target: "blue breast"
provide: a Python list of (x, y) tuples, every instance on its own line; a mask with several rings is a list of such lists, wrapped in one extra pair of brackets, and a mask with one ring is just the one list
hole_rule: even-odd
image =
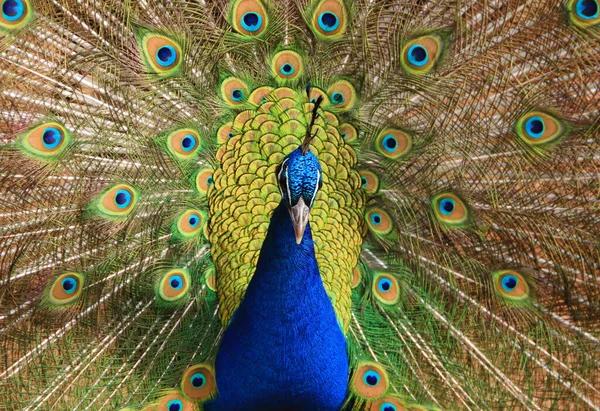
[(206, 405), (206, 410), (267, 409), (296, 410), (339, 410), (346, 399), (349, 372), (345, 338), (339, 326), (331, 303), (324, 289), (316, 261), (310, 227), (307, 227), (301, 245), (296, 244), (291, 220), (285, 206), (280, 205), (274, 212), (266, 239), (262, 247), (256, 271), (249, 285), (244, 298), (225, 333), (216, 359), (215, 370), (219, 394), (216, 400)]

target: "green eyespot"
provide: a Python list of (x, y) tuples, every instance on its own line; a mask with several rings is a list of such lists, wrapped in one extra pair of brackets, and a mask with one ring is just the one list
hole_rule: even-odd
[(262, 2), (258, 0), (234, 0), (231, 10), (231, 24), (236, 31), (241, 34), (252, 37), (260, 37), (265, 31), (269, 23), (269, 18)]
[(373, 280), (372, 289), (373, 294), (380, 303), (387, 305), (395, 305), (400, 300), (400, 292), (398, 280), (393, 275), (386, 273), (376, 273)]
[(108, 217), (125, 217), (133, 210), (138, 200), (139, 196), (138, 192), (131, 186), (126, 184), (117, 184), (106, 191), (97, 198), (95, 202), (96, 207), (101, 214)]
[(150, 71), (162, 76), (170, 76), (175, 74), (181, 69), (183, 57), (181, 48), (177, 42), (165, 36), (150, 32), (144, 35), (141, 40), (141, 48), (145, 63)]
[(529, 299), (530, 295), (530, 287), (524, 275), (517, 271), (513, 270), (500, 270), (492, 273), (493, 282), (496, 292), (506, 300), (515, 303), (522, 302)]
[(567, 130), (564, 124), (552, 115), (539, 111), (532, 111), (519, 118), (515, 125), (515, 131), (520, 138), (529, 145), (536, 146), (546, 145), (557, 141), (566, 134)]
[(348, 23), (348, 12), (342, 0), (321, 0), (315, 8), (313, 14), (311, 21), (313, 30), (316, 36), (322, 40), (328, 40), (338, 38), (346, 32), (346, 27)]
[(339, 130), (340, 135), (345, 142), (347, 143), (351, 143), (357, 140), (358, 138), (358, 133), (355, 127), (349, 123), (345, 123), (340, 125)]
[(392, 232), (393, 228), (393, 223), (391, 218), (387, 212), (380, 208), (376, 207), (370, 209), (366, 212), (365, 217), (367, 224), (372, 233), (379, 236), (382, 235), (386, 235)]
[(401, 62), (402, 66), (408, 73), (416, 75), (423, 75), (429, 73), (434, 69), (442, 54), (444, 45), (441, 37), (434, 35), (426, 35), (414, 39), (410, 41), (403, 47), (402, 51)]
[(196, 185), (195, 183), (196, 190), (199, 194), (203, 196), (207, 195), (209, 189), (214, 183), (213, 179), (214, 169), (206, 167), (199, 170), (196, 175), (195, 179)]
[(155, 405), (151, 405), (151, 408), (147, 411), (196, 411), (196, 404), (183, 396), (179, 391), (175, 390), (170, 390), (165, 392)]
[(207, 364), (197, 364), (187, 369), (181, 381), (181, 390), (187, 397), (195, 401), (199, 401), (203, 402), (212, 398), (216, 393), (216, 381), (213, 367)]
[(187, 270), (181, 269), (172, 269), (165, 273), (160, 279), (157, 289), (159, 298), (167, 302), (173, 302), (181, 300), (187, 296), (190, 288), (190, 278)]
[(0, 33), (12, 31), (23, 27), (29, 23), (33, 18), (33, 10), (29, 0), (0, 0), (1, 7), (0, 22)]
[(380, 181), (378, 175), (373, 172), (365, 170), (360, 171), (361, 183), (362, 188), (369, 194), (374, 194), (378, 193), (380, 185)]
[(351, 389), (359, 396), (364, 399), (375, 400), (385, 395), (389, 384), (389, 378), (385, 369), (375, 362), (370, 362), (362, 361), (357, 366), (351, 382)]
[(447, 192), (436, 195), (431, 201), (435, 217), (441, 222), (448, 226), (460, 227), (469, 221), (470, 215), (469, 209), (464, 201), (454, 193)]
[(194, 157), (201, 145), (201, 140), (197, 131), (189, 128), (183, 128), (170, 132), (167, 136), (167, 147), (169, 152), (176, 158), (180, 160), (187, 160)]
[(39, 125), (24, 133), (19, 139), (20, 146), (25, 153), (40, 160), (46, 161), (50, 161), (60, 156), (68, 146), (72, 138), (70, 132), (61, 124), (57, 122), (51, 121)]
[(83, 287), (84, 281), (84, 277), (82, 274), (73, 272), (67, 272), (56, 278), (50, 286), (47, 293), (49, 302), (54, 305), (59, 306), (65, 305), (74, 302), (80, 297)]
[(584, 28), (588, 28), (600, 24), (600, 2), (597, 0), (569, 0), (566, 5), (566, 6), (571, 22), (580, 27)]
[(340, 111), (346, 111), (351, 110), (354, 106), (356, 102), (356, 92), (354, 88), (350, 82), (344, 80), (340, 80), (336, 82), (328, 89), (327, 94), (332, 105), (336, 109)]
[(409, 153), (412, 147), (412, 137), (407, 133), (398, 129), (392, 128), (386, 128), (377, 137), (375, 144), (377, 151), (387, 158), (396, 160), (404, 156)]
[(275, 54), (272, 60), (271, 69), (273, 74), (278, 78), (282, 80), (294, 80), (303, 74), (303, 64), (301, 56), (296, 52), (289, 50), (284, 50)]
[(232, 107), (236, 107), (242, 105), (247, 101), (248, 97), (248, 87), (245, 82), (237, 78), (231, 77), (224, 80), (221, 85), (221, 95), (226, 104)]
[(206, 220), (206, 216), (204, 212), (194, 209), (189, 209), (180, 214), (176, 221), (174, 231), (177, 236), (184, 239), (190, 239), (198, 236), (204, 227)]

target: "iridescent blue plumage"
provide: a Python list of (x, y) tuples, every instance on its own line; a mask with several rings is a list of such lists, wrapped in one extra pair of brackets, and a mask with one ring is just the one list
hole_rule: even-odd
[[(345, 338), (337, 321), (332, 305), (323, 285), (317, 265), (311, 231), (308, 224), (303, 232), (302, 241), (297, 244), (292, 218), (292, 205), (309, 201), (318, 189), (320, 181), (320, 169), (317, 158), (310, 152), (304, 155), (298, 149), (284, 160), (280, 172), (280, 189), (285, 193), (281, 203), (274, 211), (266, 238), (262, 246), (257, 268), (244, 297), (225, 333), (217, 356), (215, 369), (219, 394), (217, 400), (207, 406), (207, 410), (266, 409), (339, 410), (346, 398), (349, 372)], [(289, 203), (288, 198), (295, 202)]]

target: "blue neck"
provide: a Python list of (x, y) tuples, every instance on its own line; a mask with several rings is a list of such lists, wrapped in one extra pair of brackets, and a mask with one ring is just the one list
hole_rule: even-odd
[(348, 360), (344, 335), (339, 326), (331, 303), (324, 289), (316, 260), (310, 227), (306, 228), (301, 244), (297, 245), (289, 213), (283, 204), (274, 211), (266, 238), (263, 244), (255, 273), (249, 285), (244, 298), (225, 333), (217, 356), (215, 368), (219, 395), (216, 401), (206, 406), (207, 410), (260, 409), (308, 409), (339, 410), (346, 397), (348, 378)]

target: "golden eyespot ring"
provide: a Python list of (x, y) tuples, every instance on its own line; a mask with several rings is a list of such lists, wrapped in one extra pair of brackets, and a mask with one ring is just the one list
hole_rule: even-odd
[(33, 17), (33, 10), (29, 1), (30, 0), (0, 0), (1, 5), (0, 8), (0, 32), (6, 31), (6, 32), (23, 27), (31, 21)]
[(469, 211), (464, 201), (454, 193), (447, 192), (436, 195), (432, 200), (432, 206), (434, 210), (434, 213), (438, 221), (450, 226), (458, 226), (467, 222), (469, 218)]
[(66, 305), (78, 299), (81, 294), (84, 282), (84, 277), (82, 274), (73, 272), (67, 272), (55, 279), (50, 288), (48, 296), (51, 303), (55, 305)]
[(178, 218), (176, 224), (176, 231), (179, 236), (185, 238), (192, 238), (198, 235), (202, 231), (204, 224), (206, 220), (206, 215), (202, 211), (195, 209), (189, 209), (182, 213)]
[(187, 295), (190, 287), (190, 278), (187, 270), (181, 269), (172, 269), (164, 274), (159, 281), (158, 290), (158, 296), (163, 300), (169, 302), (173, 302), (181, 299)]
[(256, 37), (260, 37), (265, 31), (269, 23), (269, 19), (264, 6), (260, 0), (236, 0), (232, 6), (232, 27), (239, 33), (247, 36)]
[(566, 6), (571, 22), (580, 27), (587, 28), (597, 25), (600, 21), (600, 4), (598, 0), (569, 0), (566, 5)]
[(515, 125), (515, 131), (520, 138), (527, 143), (534, 146), (548, 144), (556, 141), (561, 137), (566, 134), (566, 127), (560, 121), (550, 114), (538, 111), (532, 111), (519, 118)]
[(321, 0), (320, 2), (313, 12), (312, 23), (314, 32), (318, 38), (325, 40), (337, 38), (345, 33), (348, 20), (348, 16), (346, 8), (342, 0)]
[(203, 402), (213, 397), (216, 393), (216, 381), (213, 367), (207, 364), (197, 364), (187, 369), (183, 377), (181, 384), (181, 388), (184, 394), (189, 398), (195, 401), (201, 401)]
[(442, 53), (443, 47), (442, 39), (436, 35), (426, 35), (414, 39), (410, 41), (403, 47), (401, 61), (403, 68), (409, 73), (417, 75), (427, 74), (433, 70)]
[(147, 65), (150, 70), (157, 74), (164, 76), (172, 75), (176, 73), (180, 70), (182, 61), (182, 51), (180, 46), (174, 41), (163, 35), (152, 33), (147, 33), (142, 39), (142, 51)]
[(494, 286), (498, 294), (508, 300), (515, 302), (526, 300), (530, 297), (530, 287), (523, 274), (520, 273), (514, 270), (500, 270), (492, 273)]
[(386, 371), (377, 363), (364, 361), (359, 363), (353, 376), (351, 388), (356, 394), (365, 399), (377, 399), (383, 396), (387, 391), (389, 383), (389, 379)]
[(379, 190), (380, 185), (380, 181), (378, 176), (373, 172), (366, 170), (360, 170), (361, 182), (361, 187), (369, 194), (377, 194)]
[(400, 300), (400, 293), (398, 280), (393, 275), (385, 273), (377, 273), (373, 280), (372, 291), (377, 300), (386, 305), (395, 305)]
[(338, 110), (342, 111), (346, 111), (351, 110), (354, 106), (356, 102), (356, 92), (354, 88), (351, 83), (345, 80), (340, 80), (335, 83), (328, 89), (327, 94), (329, 98), (331, 105)]
[(230, 77), (222, 82), (221, 87), (221, 96), (229, 106), (235, 107), (243, 104), (247, 101), (248, 95), (248, 88), (246, 84), (242, 80), (232, 77)]
[(50, 160), (58, 156), (63, 152), (70, 142), (72, 138), (70, 132), (61, 124), (57, 122), (51, 121), (37, 126), (24, 134), (20, 139), (21, 146), (26, 153), (42, 160)]
[(99, 197), (96, 203), (99, 211), (106, 216), (113, 217), (123, 217), (130, 213), (134, 208), (138, 200), (139, 195), (133, 187), (126, 184), (118, 184), (112, 187)]
[(209, 188), (214, 184), (213, 175), (215, 171), (211, 168), (206, 167), (201, 169), (197, 172), (195, 180), (196, 182), (196, 189), (198, 193), (202, 195), (207, 195)]
[(386, 157), (392, 159), (398, 159), (409, 153), (412, 147), (412, 137), (407, 133), (398, 129), (392, 128), (386, 128), (378, 136), (376, 140), (376, 150)]
[(298, 78), (303, 72), (303, 64), (301, 56), (296, 52), (289, 50), (284, 50), (275, 54), (273, 58), (271, 68), (274, 75), (282, 80), (292, 80)]
[(185, 398), (181, 393), (175, 390), (170, 390), (166, 392), (166, 393), (158, 402), (155, 407), (155, 411), (195, 411), (196, 407), (194, 403)]
[(340, 135), (344, 140), (346, 143), (350, 143), (356, 141), (358, 138), (358, 133), (355, 127), (350, 124), (346, 123), (345, 123), (341, 125), (340, 124), (339, 131)]
[(368, 210), (365, 215), (365, 218), (370, 231), (377, 235), (386, 235), (392, 232), (393, 228), (393, 223), (391, 218), (387, 212), (380, 208), (375, 207)]
[(197, 152), (201, 144), (200, 138), (198, 134), (195, 130), (188, 128), (182, 128), (184, 129), (179, 129), (172, 132), (167, 136), (167, 147), (170, 153), (179, 160), (186, 160), (192, 158)]
[(269, 100), (268, 96), (273, 92), (273, 88), (268, 86), (261, 86), (254, 90), (250, 95), (248, 101), (252, 104), (256, 106), (260, 106), (265, 103)]
[(412, 407), (409, 409), (402, 400), (393, 396), (388, 395), (370, 403), (368, 407), (368, 411), (417, 411)]

